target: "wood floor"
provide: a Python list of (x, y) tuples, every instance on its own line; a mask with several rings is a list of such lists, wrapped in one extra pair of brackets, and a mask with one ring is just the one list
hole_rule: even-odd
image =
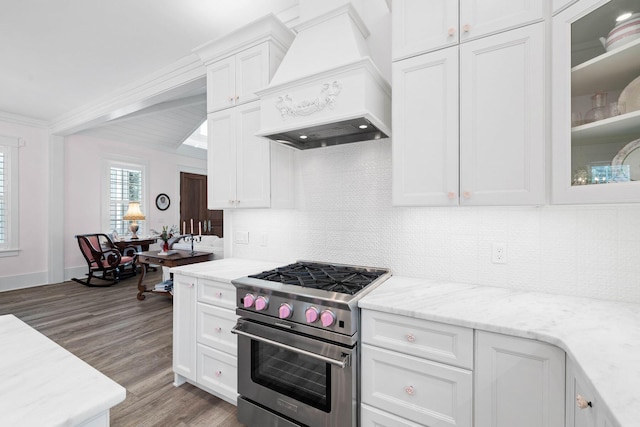
[[(173, 387), (172, 358), (172, 301), (160, 295), (148, 294), (144, 302), (136, 299), (138, 277), (134, 277), (107, 288), (90, 288), (75, 282), (69, 282), (0, 293), (0, 315), (13, 314), (127, 389), (126, 400), (111, 409), (111, 426), (188, 426), (241, 427), (237, 420), (235, 407), (189, 384)], [(150, 285), (161, 281), (161, 272), (148, 272), (144, 281)]]

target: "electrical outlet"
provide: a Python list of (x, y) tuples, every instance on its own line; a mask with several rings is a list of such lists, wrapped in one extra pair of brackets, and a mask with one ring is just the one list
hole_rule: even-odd
[(249, 244), (249, 232), (247, 231), (236, 231), (235, 236), (235, 243), (240, 244)]
[(492, 263), (499, 264), (507, 264), (507, 247), (506, 243), (492, 243)]

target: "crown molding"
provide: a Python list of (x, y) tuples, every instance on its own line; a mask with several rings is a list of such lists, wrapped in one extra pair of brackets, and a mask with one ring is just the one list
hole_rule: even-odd
[(46, 129), (49, 127), (49, 123), (47, 121), (28, 117), (14, 114), (2, 111), (0, 111), (0, 121), (22, 125), (40, 128)]
[(185, 94), (206, 86), (205, 71), (204, 65), (197, 55), (191, 54), (156, 72), (92, 103), (71, 111), (52, 121), (50, 125), (52, 134), (64, 136), (72, 134), (136, 112), (156, 104), (177, 98), (181, 93)]

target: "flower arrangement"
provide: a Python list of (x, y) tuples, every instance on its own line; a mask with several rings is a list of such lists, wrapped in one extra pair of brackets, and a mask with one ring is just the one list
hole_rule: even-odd
[(171, 226), (163, 226), (162, 233), (152, 229), (150, 231), (156, 235), (164, 242), (162, 246), (162, 251), (165, 252), (169, 249), (168, 241), (175, 235), (179, 232), (178, 226), (173, 225)]

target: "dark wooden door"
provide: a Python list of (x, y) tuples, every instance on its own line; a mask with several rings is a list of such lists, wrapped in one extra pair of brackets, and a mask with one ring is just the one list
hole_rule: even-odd
[(180, 177), (180, 231), (182, 231), (182, 226), (185, 222), (188, 234), (190, 230), (191, 219), (194, 225), (194, 234), (198, 234), (198, 224), (201, 224), (203, 235), (216, 235), (223, 238), (223, 210), (207, 210), (207, 177), (203, 175), (181, 172)]

